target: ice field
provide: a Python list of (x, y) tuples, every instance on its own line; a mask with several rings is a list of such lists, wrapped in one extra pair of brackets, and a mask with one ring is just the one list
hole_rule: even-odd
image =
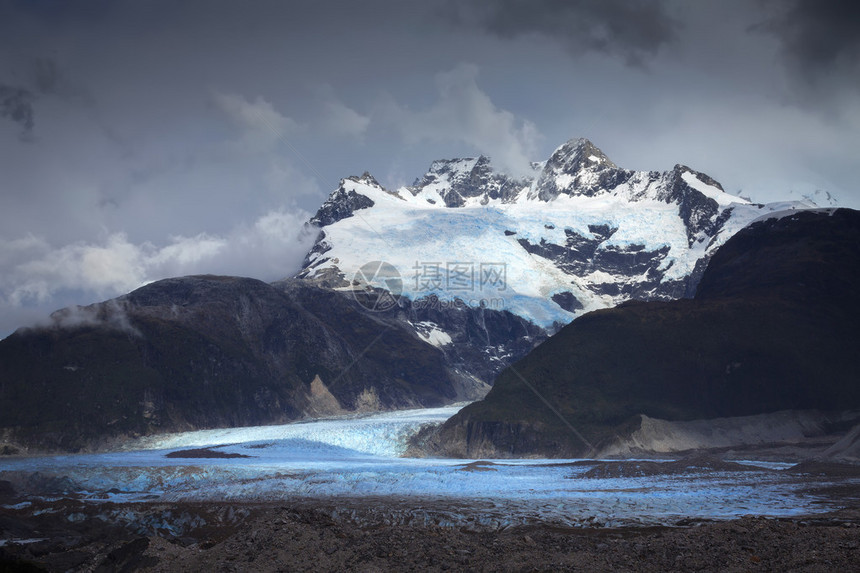
[[(728, 519), (745, 515), (788, 516), (826, 511), (834, 507), (804, 492), (805, 482), (782, 470), (790, 464), (749, 462), (749, 471), (680, 471), (640, 477), (590, 477), (589, 471), (601, 464), (594, 460), (476, 460), (402, 458), (408, 437), (424, 425), (441, 423), (460, 408), (453, 407), (383, 413), (374, 415), (271, 426), (190, 432), (149, 438), (128, 445), (124, 452), (19, 458), (0, 461), (0, 479), (10, 480), (18, 488), (48, 499), (73, 494), (94, 502), (168, 502), (191, 501), (297, 502), (318, 499), (364, 499), (384, 507), (386, 500), (418, 509), (429, 504), (450, 508), (436, 521), (452, 524), (475, 522), (494, 527), (540, 522), (569, 526), (590, 525), (610, 526), (675, 523), (692, 519)], [(197, 455), (222, 457), (172, 457)]]

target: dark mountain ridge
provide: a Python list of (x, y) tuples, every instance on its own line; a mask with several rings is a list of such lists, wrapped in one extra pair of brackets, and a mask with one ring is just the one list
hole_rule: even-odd
[(196, 276), (158, 281), (109, 302), (54, 313), (54, 326), (22, 329), (0, 342), (0, 433), (6, 446), (40, 450), (93, 448), (111, 438), (193, 429), (279, 423), (306, 417), (361, 411), (440, 405), (479, 396), (486, 388), (473, 377), (449, 367), (442, 351), (424, 342), (397, 322), (366, 314), (352, 298), (294, 280), (269, 285), (251, 278)]
[(860, 314), (860, 212), (840, 209), (826, 212), (803, 212), (755, 223), (733, 236), (712, 258), (693, 299), (668, 302), (632, 302), (585, 315), (569, 325), (499, 375), (488, 397), (463, 409), (428, 440), (426, 446), (439, 454), (464, 456), (585, 456), (638, 429), (643, 416), (671, 421), (683, 421), (755, 415), (786, 410), (816, 410), (835, 413), (860, 408), (860, 332), (857, 327)]

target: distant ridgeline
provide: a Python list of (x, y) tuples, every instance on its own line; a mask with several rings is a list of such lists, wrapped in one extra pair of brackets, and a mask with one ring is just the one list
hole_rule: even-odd
[[(0, 451), (78, 450), (107, 446), (113, 440), (139, 435), (192, 429), (275, 423), (344, 413), (441, 405), (484, 397), (496, 376), (570, 321), (599, 325), (615, 314), (585, 314), (633, 300), (667, 301), (692, 295), (708, 261), (730, 237), (753, 220), (786, 210), (810, 207), (805, 202), (758, 205), (726, 193), (711, 177), (680, 165), (667, 172), (620, 169), (589, 141), (577, 138), (562, 145), (528, 176), (516, 177), (495, 170), (487, 157), (436, 161), (412, 186), (387, 191), (370, 174), (343, 179), (306, 228), (319, 234), (297, 277), (269, 284), (247, 278), (199, 276), (163, 280), (103, 303), (57, 311), (48, 326), (21, 329), (0, 343)], [(570, 386), (571, 397), (592, 410), (583, 418), (596, 429), (623, 421), (634, 410), (668, 416), (675, 412), (658, 390), (645, 397), (670, 409), (642, 408), (627, 387), (649, 363), (668, 360), (659, 350), (661, 335), (622, 342), (616, 325), (587, 335), (588, 355), (606, 351), (620, 370), (581, 372), (582, 393)], [(736, 323), (734, 306), (726, 306), (725, 320), (717, 309), (748, 296), (710, 295), (705, 281), (699, 289), (709, 299), (713, 323), (675, 324), (646, 306), (624, 309), (677, 330), (676, 371), (683, 377), (687, 344), (710, 337), (722, 320)], [(701, 363), (740, 378), (754, 368), (756, 354), (729, 354)], [(771, 293), (751, 306), (741, 324), (761, 333), (770, 323), (758, 319), (768, 304), (795, 304)], [(506, 371), (487, 403), (503, 413), (512, 375)], [(515, 451), (529, 447), (510, 446), (483, 424), (479, 439)], [(486, 419), (509, 425), (515, 433), (528, 426), (496, 411)], [(445, 431), (449, 432), (487, 406), (474, 406)], [(539, 409), (523, 411), (554, 432), (552, 419), (542, 420)], [(541, 346), (530, 360), (572, 335), (567, 328), (553, 344)], [(833, 336), (832, 331), (807, 348), (812, 353)], [(621, 358), (627, 344), (639, 349), (637, 356)], [(512, 404), (528, 404), (529, 394), (516, 394)], [(798, 377), (803, 370), (789, 359), (785, 366)], [(570, 415), (576, 414), (562, 394), (558, 400)], [(681, 417), (694, 414), (684, 405), (677, 408)], [(575, 447), (562, 440), (556, 450)], [(750, 389), (750, 404), (760, 396)]]

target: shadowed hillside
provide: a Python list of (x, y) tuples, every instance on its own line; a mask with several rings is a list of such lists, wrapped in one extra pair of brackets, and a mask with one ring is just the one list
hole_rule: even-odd
[(97, 446), (110, 438), (178, 430), (287, 422), (302, 417), (415, 406), (432, 406), (475, 397), (480, 384), (447, 368), (443, 353), (390, 319), (385, 322), (362, 311), (350, 297), (292, 280), (274, 286), (248, 278), (200, 276), (159, 281), (110, 302), (55, 312), (52, 326), (20, 330), (0, 343), (0, 434), (9, 452), (21, 447), (73, 450)]
[(730, 239), (712, 258), (693, 300), (625, 304), (613, 309), (592, 312), (573, 322), (500, 375), (486, 398), (460, 411), (426, 445), (438, 453), (467, 456), (584, 455), (637, 428), (642, 415), (673, 421), (742, 416), (786, 410), (842, 411), (860, 407), (860, 298), (860, 212), (843, 209), (832, 212), (806, 212), (755, 223)]

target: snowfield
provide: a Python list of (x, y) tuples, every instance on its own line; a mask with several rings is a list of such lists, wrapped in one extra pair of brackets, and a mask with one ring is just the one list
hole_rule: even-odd
[[(487, 461), (402, 457), (409, 436), (428, 424), (439, 424), (458, 411), (457, 407), (405, 411), (283, 425), (190, 432), (149, 438), (128, 444), (126, 451), (92, 454), (7, 459), (0, 462), (0, 479), (11, 481), (20, 490), (48, 499), (76, 493), (93, 502), (265, 501), (284, 502), (326, 498), (393, 499), (420, 507), (429, 500), (449, 502), (450, 510), (439, 520), (452, 525), (477, 521), (490, 528), (540, 522), (571, 526), (675, 523), (684, 519), (728, 519), (744, 515), (785, 516), (827, 511), (833, 508), (804, 492), (796, 476), (776, 471), (789, 465), (748, 462), (753, 471), (677, 472), (663, 475), (592, 477), (586, 474), (601, 463), (593, 460), (509, 460)], [(223, 457), (186, 457), (204, 448), (203, 454)]]
[[(568, 272), (553, 261), (524, 248), (521, 241), (562, 251), (568, 250), (569, 232), (588, 240), (602, 240), (598, 251), (636, 249), (651, 253), (665, 250), (660, 266), (661, 284), (686, 279), (703, 257), (711, 256), (728, 238), (753, 221), (771, 215), (777, 210), (809, 207), (797, 202), (757, 205), (701, 181), (694, 173), (684, 172), (683, 179), (691, 187), (716, 202), (727, 217), (713, 238), (703, 233), (691, 242), (678, 204), (658, 199), (666, 184), (663, 178), (654, 179), (646, 172), (638, 173), (628, 182), (593, 196), (560, 194), (549, 202), (537, 198), (535, 181), (521, 189), (512, 202), (469, 196), (459, 208), (448, 208), (439, 192), (450, 188), (450, 177), (467, 174), (477, 160), (452, 161), (453, 172), (417, 190), (404, 187), (390, 192), (371, 179), (343, 179), (338, 192), (364, 197), (374, 204), (323, 228), (325, 251), (310, 253), (304, 278), (313, 278), (334, 270), (351, 282), (364, 264), (382, 259), (397, 269), (402, 280), (402, 296), (414, 300), (433, 295), (446, 302), (458, 298), (473, 307), (490, 301), (492, 308), (507, 310), (545, 328), (567, 323), (587, 312), (617, 305), (630, 296), (602, 294), (599, 284), (647, 284), (650, 273), (628, 277), (600, 272), (585, 275)], [(551, 300), (553, 294), (571, 292), (583, 308), (567, 311)], [(560, 188), (571, 187), (573, 174), (560, 173), (554, 183)], [(611, 237), (605, 241), (594, 235), (594, 228), (612, 229)], [(343, 289), (364, 288), (365, 284), (354, 284)]]

